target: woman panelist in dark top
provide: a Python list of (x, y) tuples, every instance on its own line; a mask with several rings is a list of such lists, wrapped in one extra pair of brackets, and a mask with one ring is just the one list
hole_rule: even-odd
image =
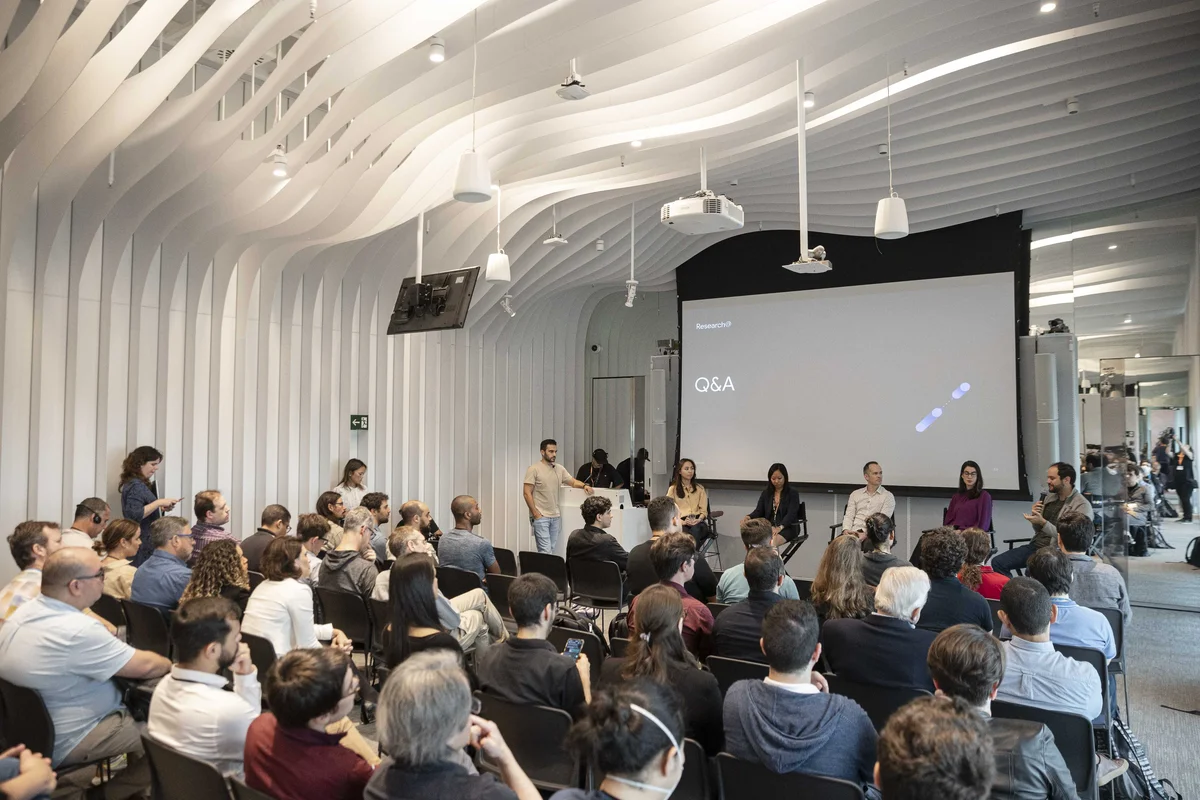
[(779, 546), (795, 538), (799, 532), (800, 501), (798, 492), (790, 487), (786, 466), (781, 463), (771, 464), (768, 474), (769, 483), (761, 495), (755, 508), (744, 520), (760, 518), (767, 519), (772, 525), (772, 546)]

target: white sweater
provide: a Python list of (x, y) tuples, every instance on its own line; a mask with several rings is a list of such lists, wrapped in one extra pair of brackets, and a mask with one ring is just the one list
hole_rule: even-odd
[(288, 578), (282, 581), (265, 581), (256, 587), (248, 600), (241, 628), (243, 632), (266, 638), (273, 644), (277, 657), (293, 649), (321, 647), (320, 640), (332, 640), (334, 627), (330, 624), (315, 625), (314, 620), (312, 589), (293, 578)]

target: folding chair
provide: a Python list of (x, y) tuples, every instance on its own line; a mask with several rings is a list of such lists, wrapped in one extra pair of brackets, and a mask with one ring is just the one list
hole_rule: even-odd
[(123, 598), (120, 602), (127, 624), (126, 638), (128, 643), (136, 649), (149, 650), (165, 657), (170, 657), (170, 635), (166, 619), (159, 609), (134, 602)]
[[(240, 639), (249, 647), (251, 660), (257, 671), (257, 677), (260, 684), (265, 684), (268, 673), (276, 659), (276, 655), (273, 644), (267, 638), (243, 632)], [(262, 707), (267, 708), (265, 691), (262, 696)]]
[(998, 614), (1000, 607), (1000, 601), (995, 599), (986, 599), (991, 612), (992, 622), (992, 630), (993, 634), (997, 639), (1001, 639), (1001, 633), (1003, 624)]
[(706, 539), (701, 545), (698, 551), (698, 555), (702, 558), (709, 559), (715, 556), (719, 567), (723, 567), (718, 539), (717, 521), (724, 515), (724, 510), (713, 511), (710, 503), (706, 510), (706, 519), (708, 519), (711, 536)]
[(719, 614), (728, 608), (730, 604), (715, 602), (710, 602), (706, 604), (715, 621)]
[(520, 551), (518, 555), (521, 575), (532, 572), (542, 574), (552, 579), (558, 588), (560, 594), (565, 600), (569, 595), (568, 575), (565, 558), (554, 554), (540, 553), (532, 551)]
[(91, 608), (93, 612), (117, 628), (128, 625), (120, 601), (111, 595), (103, 594)]
[(1082, 716), (1049, 710), (1038, 707), (993, 700), (991, 707), (992, 716), (997, 718), (1018, 719), (1042, 723), (1053, 733), (1056, 745), (1073, 777), (1079, 797), (1091, 800), (1098, 800), (1099, 796), (1094, 735), (1091, 721)]
[(143, 746), (151, 768), (153, 793), (156, 800), (227, 800), (230, 796), (230, 790), (223, 775), (211, 765), (193, 758), (154, 740), (144, 733), (142, 737)]
[(576, 558), (570, 560), (567, 564), (571, 601), (587, 607), (601, 610), (601, 629), (604, 627), (603, 610), (609, 610), (618, 612), (628, 605), (621, 569), (615, 562), (590, 560)]
[(249, 587), (251, 592), (260, 584), (265, 581), (265, 576), (260, 572), (248, 570)]
[(780, 554), (781, 558), (786, 565), (792, 557), (809, 538), (809, 534), (807, 526), (806, 506), (806, 502), (801, 502), (799, 508), (799, 519), (797, 525), (798, 529), (797, 534), (794, 538), (787, 542)]
[[(481, 701), (481, 716), (496, 724), (516, 759), (535, 786), (544, 791), (555, 791), (571, 788), (582, 788), (582, 772), (579, 761), (565, 750), (564, 743), (572, 723), (571, 715), (560, 709), (532, 705), (514, 704), (478, 691), (474, 693)], [(501, 771), (481, 751), (478, 755), (478, 768), (498, 775)]]
[(860, 683), (840, 678), (832, 674), (826, 674), (826, 679), (831, 693), (845, 696), (853, 700), (866, 711), (877, 731), (881, 731), (889, 718), (896, 710), (913, 700), (931, 694), (925, 690), (895, 687), (883, 687)]
[(516, 579), (514, 575), (503, 574), (489, 574), (487, 590), (489, 597), (503, 619), (513, 621), (512, 615), (508, 600), (508, 590)]
[(795, 578), (792, 578), (797, 590), (799, 600), (809, 601), (811, 598), (811, 591), (812, 581)]
[(374, 639), (375, 633), (366, 599), (362, 595), (317, 587), (316, 592), (323, 610), (325, 622), (342, 631), (352, 642), (355, 651), (362, 652), (367, 661), (368, 672), (373, 669), (375, 664), (374, 649)]
[(478, 574), (472, 571), (450, 566), (439, 566), (436, 571), (439, 590), (449, 599), (466, 593), (474, 589), (483, 589), (483, 583)]
[(627, 638), (613, 637), (609, 641), (613, 658), (623, 658), (627, 656), (631, 644), (631, 640)]
[(1055, 644), (1054, 649), (1067, 657), (1090, 664), (1097, 673), (1100, 680), (1102, 699), (1102, 709), (1101, 716), (1103, 720), (1102, 726), (1106, 737), (1111, 743), (1112, 727), (1112, 710), (1110, 700), (1108, 669), (1107, 659), (1101, 651), (1091, 648)]
[(515, 577), (519, 575), (516, 556), (512, 550), (505, 548), (493, 547), (496, 561), (500, 568), (502, 574)]
[(1117, 655), (1108, 663), (1108, 671), (1110, 675), (1117, 675), (1121, 676), (1122, 689), (1125, 696), (1126, 715), (1124, 720), (1127, 725), (1131, 725), (1129, 706), (1129, 699), (1126, 678), (1126, 659), (1124, 647), (1124, 618), (1122, 613), (1119, 609), (1107, 608), (1096, 608), (1093, 609), (1104, 615), (1113, 630)]
[[(34, 689), (18, 686), (8, 681), (0, 679), (0, 735), (8, 747), (23, 743), (29, 751), (45, 754), (54, 753), (55, 730), (52, 719), (39, 693)], [(109, 756), (57, 769), (59, 778), (85, 768), (92, 769), (98, 764), (104, 765), (107, 775)]]
[(546, 639), (560, 651), (565, 650), (568, 639), (574, 638), (582, 639), (584, 643), (582, 653), (588, 657), (592, 686), (598, 685), (601, 666), (605, 656), (605, 646), (595, 634), (590, 632), (555, 626), (551, 630)]
[(235, 778), (230, 778), (229, 781), (231, 787), (234, 800), (275, 800), (261, 791), (252, 788), (243, 782)]
[(747, 679), (760, 681), (768, 676), (769, 670), (767, 664), (717, 656), (709, 656), (705, 662), (708, 669), (716, 677), (723, 696), (736, 681)]
[(864, 800), (863, 790), (856, 784), (843, 780), (800, 773), (776, 773), (762, 765), (739, 759), (728, 753), (722, 752), (715, 759), (720, 796), (721, 800), (763, 800), (769, 798), (818, 798), (822, 800)]

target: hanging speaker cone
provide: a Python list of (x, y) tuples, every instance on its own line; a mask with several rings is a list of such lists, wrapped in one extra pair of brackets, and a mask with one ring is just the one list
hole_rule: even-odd
[(475, 203), (486, 202), (492, 198), (492, 183), (488, 166), (485, 158), (478, 151), (470, 150), (465, 152), (460, 156), (453, 189), (453, 198), (458, 201)]
[(908, 219), (904, 199), (894, 195), (878, 201), (874, 232), (876, 238), (885, 239), (895, 239), (902, 238), (908, 235), (909, 229)]
[(489, 254), (485, 272), (485, 279), (490, 282), (509, 282), (511, 279), (510, 261), (508, 255), (502, 251), (501, 252)]

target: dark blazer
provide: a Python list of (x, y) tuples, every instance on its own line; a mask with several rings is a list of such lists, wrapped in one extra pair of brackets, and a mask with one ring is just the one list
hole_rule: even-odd
[(841, 678), (860, 683), (884, 687), (915, 688), (932, 692), (934, 688), (926, 663), (928, 650), (937, 633), (913, 627), (903, 620), (874, 613), (865, 619), (835, 619), (827, 621), (821, 629), (822, 652), (831, 670)]
[(956, 624), (965, 623), (975, 624), (987, 631), (992, 631), (992, 620), (990, 607), (985, 599), (974, 591), (966, 587), (955, 576), (942, 579), (931, 579), (931, 587), (927, 600), (917, 624), (919, 628), (937, 633)]
[(1078, 797), (1073, 779), (1056, 744), (1052, 733), (1044, 724), (1025, 720), (989, 718), (989, 728), (992, 736), (996, 768), (996, 773), (990, 797), (996, 800), (1074, 800)]
[(769, 487), (761, 494), (754, 510), (748, 516), (753, 519), (761, 518), (769, 521), (774, 526), (785, 528), (784, 534), (785, 538), (793, 538), (798, 532), (800, 505), (800, 497), (797, 491), (789, 487), (782, 493), (778, 510), (773, 513), (774, 497), (774, 489)]

